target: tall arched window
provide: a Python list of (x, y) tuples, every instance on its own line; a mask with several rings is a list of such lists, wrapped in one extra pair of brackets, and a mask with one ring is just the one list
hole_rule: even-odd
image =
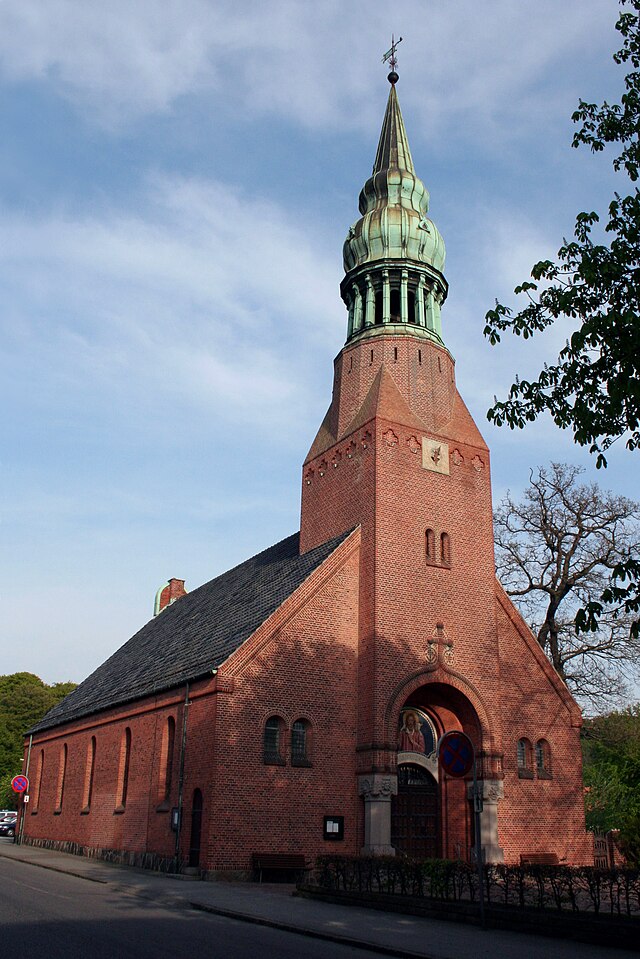
[(436, 563), (435, 546), (435, 535), (433, 529), (428, 528), (425, 532), (425, 554), (427, 563)]
[(83, 794), (83, 804), (81, 812), (87, 814), (90, 810), (93, 792), (96, 749), (96, 737), (92, 736), (87, 748), (87, 753), (85, 769), (85, 778)]
[(291, 761), (293, 766), (307, 766), (311, 765), (311, 730), (310, 723), (304, 719), (298, 719), (293, 723), (291, 733)]
[(60, 753), (58, 778), (55, 813), (59, 814), (62, 810), (67, 761), (67, 745), (66, 743), (62, 745)]
[(550, 745), (544, 738), (537, 741), (535, 749), (536, 769), (536, 774), (539, 779), (551, 779)]
[(31, 808), (32, 814), (36, 814), (40, 805), (41, 792), (45, 758), (44, 750), (40, 751), (37, 770), (33, 804)]
[(158, 798), (160, 803), (168, 802), (170, 797), (172, 783), (175, 741), (175, 720), (173, 716), (169, 716), (164, 729), (161, 749), (160, 762), (160, 769), (159, 792)]
[(264, 729), (263, 748), (263, 759), (265, 764), (285, 765), (284, 752), (284, 739), (285, 725), (283, 720), (277, 716), (272, 716), (266, 721)]
[(126, 727), (121, 742), (116, 809), (117, 812), (124, 811), (126, 804), (128, 791), (131, 747), (131, 729)]
[(450, 537), (446, 532), (442, 532), (440, 538), (440, 560), (443, 565), (449, 566), (451, 562)]
[(531, 742), (526, 738), (522, 738), (518, 741), (517, 748), (517, 760), (518, 774), (519, 778), (533, 778), (533, 752)]

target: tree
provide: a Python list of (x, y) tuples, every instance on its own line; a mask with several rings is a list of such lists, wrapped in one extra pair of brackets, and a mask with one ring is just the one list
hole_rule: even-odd
[[(554, 364), (545, 366), (534, 381), (516, 379), (505, 401), (496, 400), (487, 417), (496, 424), (520, 429), (547, 410), (558, 427), (572, 430), (575, 441), (597, 455), (596, 467), (606, 466), (606, 451), (623, 436), (630, 451), (640, 447), (640, 191), (636, 187), (625, 195), (616, 192), (609, 206), (607, 223), (596, 239), (593, 228), (601, 221), (596, 212), (583, 212), (577, 215), (573, 241), (564, 240), (555, 260), (542, 260), (533, 266), (530, 279), (517, 286), (514, 293), (525, 298), (525, 305), (518, 313), (499, 303), (486, 314), (485, 334), (495, 346), (504, 330), (527, 339), (561, 319), (566, 320), (570, 336)], [(615, 26), (623, 39), (623, 46), (614, 56), (615, 63), (630, 65), (619, 104), (580, 102), (572, 118), (578, 126), (572, 146), (588, 145), (595, 154), (611, 144), (614, 148), (613, 168), (623, 179), (627, 191), (640, 175), (640, 0), (620, 0), (622, 11)], [(602, 598), (594, 594), (577, 621), (578, 628), (593, 630), (610, 602), (623, 602), (628, 613), (640, 611), (640, 563), (631, 559), (617, 567)], [(640, 620), (632, 625), (636, 636), (640, 631)]]
[(602, 831), (619, 830), (621, 847), (630, 862), (640, 863), (640, 703), (620, 711), (615, 711), (586, 720), (582, 732), (585, 789), (585, 809), (588, 828)]
[[(600, 217), (594, 212), (577, 215), (574, 241), (564, 241), (557, 255), (558, 262), (545, 260), (533, 265), (531, 279), (517, 286), (514, 293), (524, 295), (528, 302), (518, 314), (498, 303), (486, 316), (485, 334), (493, 345), (500, 341), (500, 332), (507, 330), (526, 339), (563, 317), (577, 326), (554, 365), (545, 367), (534, 382), (516, 380), (505, 402), (496, 402), (487, 415), (495, 424), (521, 428), (546, 409), (559, 427), (573, 429), (575, 441), (598, 454), (598, 466), (606, 465), (605, 450), (626, 433), (629, 450), (640, 445), (640, 193), (637, 187), (628, 196), (614, 194), (604, 232), (610, 235), (610, 242), (595, 243), (591, 234)], [(621, 103), (598, 105), (581, 101), (572, 118), (581, 128), (574, 134), (573, 146), (589, 145), (593, 152), (602, 152), (607, 144), (619, 144), (622, 148), (612, 161), (615, 171), (635, 183), (640, 175), (640, 0), (620, 0), (623, 10), (615, 27), (625, 39), (622, 49), (613, 57), (618, 64), (629, 63), (636, 69), (627, 75)]]
[(576, 630), (576, 619), (591, 597), (604, 595), (615, 570), (623, 563), (638, 556), (640, 506), (626, 498), (603, 491), (595, 484), (588, 485), (579, 483), (581, 468), (553, 463), (550, 469), (540, 468), (533, 474), (522, 501), (517, 504), (508, 492), (496, 510), (494, 520), (497, 571), (504, 588), (519, 606), (556, 671), (580, 700), (602, 707), (602, 701), (621, 701), (627, 690), (627, 683), (640, 674), (640, 643), (631, 633), (632, 618), (620, 600), (603, 603), (597, 628), (585, 632)]
[(22, 672), (9, 675), (0, 676), (0, 807), (5, 808), (15, 808), (17, 804), (15, 796), (10, 787), (11, 778), (22, 770), (24, 735), (25, 731), (41, 719), (47, 711), (75, 688), (76, 683), (59, 683), (49, 686), (34, 674)]

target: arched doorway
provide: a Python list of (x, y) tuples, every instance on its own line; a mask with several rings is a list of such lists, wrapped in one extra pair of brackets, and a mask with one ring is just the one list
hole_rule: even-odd
[(438, 784), (430, 772), (421, 765), (407, 763), (398, 766), (398, 794), (393, 797), (391, 815), (391, 843), (399, 853), (416, 858), (436, 858), (440, 856), (440, 833), (438, 809)]
[(197, 789), (193, 793), (191, 824), (189, 855), (189, 867), (198, 867), (200, 860), (201, 828), (202, 820), (202, 809), (203, 803), (201, 790)]
[(498, 831), (498, 802), (502, 796), (502, 755), (493, 747), (486, 709), (476, 697), (475, 703), (460, 686), (464, 682), (455, 677), (456, 684), (415, 677), (403, 688), (399, 688), (388, 708), (389, 738), (396, 736), (397, 746), (398, 795), (388, 804), (390, 835), (388, 842), (398, 853), (419, 857), (469, 858), (473, 845), (473, 811), (469, 801), (467, 780), (454, 779), (440, 774), (436, 757), (436, 743), (444, 731), (457, 730), (465, 732), (471, 739), (479, 756), (478, 777), (482, 783), (484, 807), (482, 823), (483, 849), (488, 861), (501, 862), (503, 858)]

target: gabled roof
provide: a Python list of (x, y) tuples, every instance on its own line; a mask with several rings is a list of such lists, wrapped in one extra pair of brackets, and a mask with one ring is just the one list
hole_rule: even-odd
[(291, 536), (196, 589), (169, 606), (142, 628), (29, 731), (34, 733), (186, 683), (209, 674), (223, 663), (324, 561), (350, 533), (347, 532), (299, 556), (299, 533)]

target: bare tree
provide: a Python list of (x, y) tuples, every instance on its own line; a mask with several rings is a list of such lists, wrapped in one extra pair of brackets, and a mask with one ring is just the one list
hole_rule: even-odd
[[(514, 599), (557, 672), (577, 698), (602, 710), (603, 704), (624, 700), (629, 684), (640, 676), (640, 642), (633, 634), (633, 620), (622, 601), (604, 601), (621, 563), (638, 559), (640, 538), (640, 504), (578, 481), (583, 469), (565, 464), (556, 464), (533, 471), (522, 501), (517, 504), (508, 492), (494, 514), (497, 573), (507, 593)], [(587, 630), (579, 631), (580, 611), (596, 600), (602, 605), (598, 621)]]

